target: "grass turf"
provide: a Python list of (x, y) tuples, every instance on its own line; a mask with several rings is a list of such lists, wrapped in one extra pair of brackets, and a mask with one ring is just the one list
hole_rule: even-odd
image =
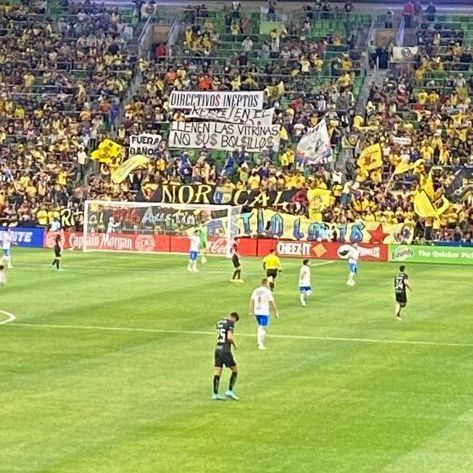
[[(231, 264), (228, 260), (211, 258), (198, 275), (185, 272), (186, 256), (165, 256), (64, 252), (64, 274), (50, 271), (51, 252), (15, 249), (7, 286), (0, 290), (0, 308), (16, 314), (17, 322), (0, 326), (0, 388), (2, 394), (0, 440), (0, 472), (83, 473), (306, 472), (330, 473), (465, 472), (473, 471), (473, 354), (471, 272), (470, 267), (411, 265), (407, 267), (413, 289), (403, 322), (394, 321), (392, 280), (397, 264), (362, 263), (356, 287), (346, 287), (346, 264), (339, 262), (312, 267), (312, 277), (315, 290), (306, 309), (299, 306), (297, 287), (299, 260), (286, 260), (275, 291), (281, 317), (270, 324), (267, 352), (256, 351), (255, 324), (246, 317), (249, 294), (262, 276), (260, 260), (243, 259), (244, 285), (230, 285)], [(215, 321), (235, 309), (243, 316), (236, 329), (240, 375), (236, 388), (241, 402), (214, 402), (210, 401)], [(227, 388), (228, 370), (222, 378), (221, 391)]]

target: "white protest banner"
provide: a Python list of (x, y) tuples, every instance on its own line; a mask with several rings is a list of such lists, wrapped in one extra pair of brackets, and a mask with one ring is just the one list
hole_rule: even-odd
[(230, 123), (240, 123), (248, 125), (265, 126), (273, 125), (272, 123), (274, 112), (274, 108), (262, 110), (259, 110), (236, 108), (216, 110), (200, 109), (195, 108), (190, 113), (186, 115), (186, 118), (197, 119), (201, 119), (207, 121), (214, 121)]
[(170, 96), (169, 103), (170, 109), (219, 109), (240, 108), (256, 110), (263, 110), (264, 91), (213, 91), (209, 92), (199, 91), (179, 91), (173, 90)]
[(418, 53), (418, 48), (417, 46), (411, 47), (401, 47), (395, 46), (392, 51), (393, 61), (412, 61), (414, 60), (414, 56)]
[(297, 155), (305, 159), (308, 164), (324, 164), (332, 161), (333, 155), (329, 136), (325, 120), (323, 120), (318, 124), (308, 133), (302, 137), (297, 146)]
[(280, 140), (280, 125), (260, 126), (214, 122), (172, 122), (168, 142), (170, 148), (202, 148), (231, 151), (243, 147), (250, 152), (258, 152), (271, 147), (276, 151), (279, 150)]
[(130, 157), (137, 155), (141, 155), (148, 156), (152, 157), (157, 155), (159, 145), (162, 139), (161, 135), (145, 133), (138, 135), (130, 135), (129, 154)]

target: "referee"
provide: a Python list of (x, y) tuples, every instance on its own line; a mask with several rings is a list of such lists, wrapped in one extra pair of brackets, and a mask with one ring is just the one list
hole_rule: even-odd
[(275, 280), (278, 274), (281, 270), (281, 263), (279, 257), (275, 254), (275, 250), (271, 249), (268, 255), (263, 258), (263, 268), (266, 272), (266, 276), (269, 282), (270, 288), (274, 293), (275, 284)]

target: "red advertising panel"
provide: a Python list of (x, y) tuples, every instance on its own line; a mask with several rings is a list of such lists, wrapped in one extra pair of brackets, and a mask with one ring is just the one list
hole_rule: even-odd
[[(258, 253), (261, 256), (266, 255), (271, 248), (275, 248), (278, 256), (305, 258), (325, 259), (334, 260), (343, 258), (340, 254), (348, 245), (344, 243), (324, 242), (299, 242), (291, 241), (259, 240)], [(366, 261), (387, 261), (388, 257), (388, 249), (387, 245), (381, 244), (366, 244), (362, 243), (358, 245), (360, 252), (360, 259)]]

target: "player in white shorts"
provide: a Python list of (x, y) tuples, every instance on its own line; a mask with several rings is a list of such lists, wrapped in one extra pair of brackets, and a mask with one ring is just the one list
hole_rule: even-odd
[(201, 242), (200, 235), (200, 231), (196, 230), (190, 238), (189, 261), (188, 267), (188, 271), (193, 272), (198, 272), (197, 265)]
[(2, 248), (3, 254), (0, 260), (0, 265), (4, 261), (6, 262), (9, 269), (13, 268), (11, 261), (11, 245), (14, 244), (13, 239), (13, 234), (11, 228), (7, 228), (0, 236), (2, 240)]
[(6, 271), (4, 266), (0, 264), (0, 287), (1, 287), (5, 286), (6, 282), (7, 282)]
[(261, 286), (254, 290), (251, 296), (249, 307), (249, 313), (250, 317), (255, 317), (258, 326), (257, 333), (257, 341), (258, 349), (262, 350), (266, 350), (265, 343), (266, 329), (269, 325), (269, 319), (271, 314), (278, 318), (279, 318), (276, 305), (275, 306), (274, 296), (270, 288), (268, 279), (264, 278), (261, 282)]
[(311, 275), (309, 263), (309, 259), (304, 259), (300, 270), (299, 279), (299, 284), (300, 300), (301, 304), (305, 307), (307, 298), (311, 295), (312, 291), (311, 286)]
[(349, 271), (348, 278), (346, 284), (350, 286), (355, 286), (355, 277), (358, 271), (358, 263), (360, 252), (357, 243), (354, 243), (351, 247), (348, 256), (348, 261)]

